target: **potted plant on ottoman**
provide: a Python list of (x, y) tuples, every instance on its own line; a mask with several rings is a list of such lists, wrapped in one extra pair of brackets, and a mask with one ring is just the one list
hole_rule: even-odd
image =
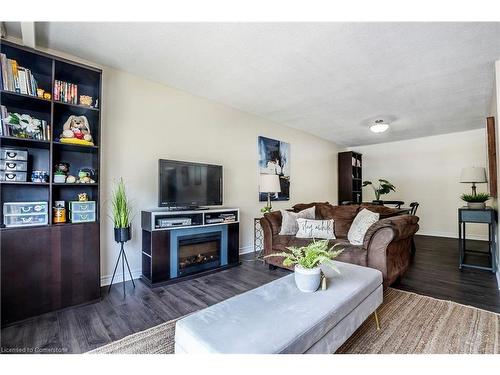
[(288, 247), (289, 252), (283, 252), (271, 254), (265, 257), (284, 257), (283, 266), (290, 266), (295, 265), (294, 269), (295, 281), (299, 290), (303, 292), (315, 292), (318, 288), (321, 282), (321, 265), (327, 265), (337, 272), (339, 272), (331, 260), (341, 254), (344, 249), (334, 250), (337, 244), (328, 249), (329, 240), (321, 240), (317, 241), (313, 240), (309, 245), (301, 247)]
[(488, 193), (478, 193), (476, 194), (462, 194), (461, 199), (467, 203), (468, 208), (475, 209), (484, 209), (485, 207), (485, 203), (490, 197)]

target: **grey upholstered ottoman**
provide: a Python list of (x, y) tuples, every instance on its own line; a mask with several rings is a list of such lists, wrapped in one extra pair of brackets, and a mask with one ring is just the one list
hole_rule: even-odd
[(375, 310), (383, 301), (382, 276), (380, 271), (373, 269), (340, 262), (334, 262), (342, 274), (330, 277), (327, 290), (310, 293), (301, 293), (295, 285), (293, 274), (282, 278), (194, 313), (178, 321), (176, 325), (175, 346), (175, 353), (334, 353)]

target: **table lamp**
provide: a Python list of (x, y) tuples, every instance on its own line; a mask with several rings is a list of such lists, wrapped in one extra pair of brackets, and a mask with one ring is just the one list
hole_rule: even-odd
[(460, 181), (462, 183), (472, 183), (472, 195), (476, 197), (476, 188), (475, 183), (486, 183), (487, 181), (485, 168), (481, 167), (464, 167), (461, 172)]
[(279, 175), (273, 174), (260, 174), (259, 191), (261, 193), (267, 193), (267, 201), (266, 212), (270, 212), (272, 208), (271, 203), (271, 193), (277, 193), (281, 192), (280, 182)]

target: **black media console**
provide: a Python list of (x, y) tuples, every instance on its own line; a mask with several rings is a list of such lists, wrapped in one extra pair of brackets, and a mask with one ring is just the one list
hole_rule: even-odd
[(182, 211), (160, 210), (142, 211), (141, 215), (142, 237), (142, 272), (141, 279), (151, 287), (159, 286), (228, 268), (239, 264), (239, 209), (231, 209), (190, 210)]

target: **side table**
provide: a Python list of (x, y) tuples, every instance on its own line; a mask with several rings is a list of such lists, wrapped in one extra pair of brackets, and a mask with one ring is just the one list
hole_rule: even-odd
[[(496, 248), (495, 244), (497, 215), (495, 210), (491, 207), (487, 207), (483, 209), (473, 209), (466, 207), (462, 207), (458, 209), (459, 235), (459, 268), (462, 269), (463, 267), (487, 270), (495, 273), (497, 265), (496, 262)], [(490, 267), (483, 266), (465, 263), (465, 257), (466, 253), (480, 253), (485, 254), (485, 252), (467, 249), (466, 248), (466, 223), (481, 223), (488, 224), (488, 241), (489, 249), (488, 253), (490, 258)]]
[(260, 222), (260, 218), (254, 218), (254, 260), (263, 260), (264, 240), (264, 235)]

